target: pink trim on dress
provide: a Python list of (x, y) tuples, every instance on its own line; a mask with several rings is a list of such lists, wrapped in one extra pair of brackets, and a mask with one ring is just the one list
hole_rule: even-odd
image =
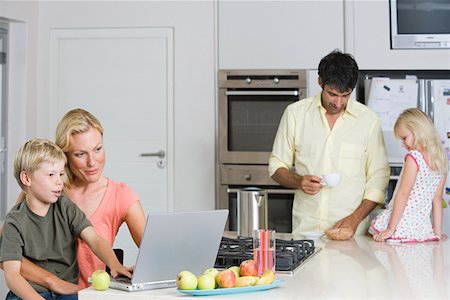
[(412, 154), (408, 152), (406, 156), (405, 157), (405, 161), (406, 163), (406, 158), (409, 156), (413, 159), (417, 167), (417, 170), (419, 170), (419, 166), (417, 161), (416, 160), (412, 155)]

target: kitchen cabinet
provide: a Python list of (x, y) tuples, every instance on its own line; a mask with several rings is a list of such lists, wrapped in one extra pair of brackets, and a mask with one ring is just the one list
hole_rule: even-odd
[(347, 43), (355, 48), (347, 49), (348, 52), (354, 53), (360, 69), (386, 69), (393, 70), (397, 69), (404, 70), (408, 69), (437, 70), (444, 70), (450, 68), (450, 49), (430, 49), (426, 50), (416, 49), (390, 49), (390, 33), (389, 4), (389, 0), (363, 1), (346, 0), (348, 3), (346, 13), (351, 21), (347, 23), (352, 25), (346, 29), (346, 37), (349, 41)]
[[(359, 236), (346, 241), (332, 241), (325, 239), (315, 240), (323, 248), (309, 260), (298, 268), (293, 275), (276, 275), (285, 282), (282, 286), (266, 291), (249, 294), (235, 294), (231, 296), (214, 296), (214, 299), (247, 299), (254, 296), (263, 299), (309, 299), (449, 299), (449, 285), (450, 275), (448, 271), (450, 267), (448, 256), (450, 252), (450, 240), (439, 242), (400, 244), (378, 243), (368, 236)], [(184, 299), (189, 297), (178, 292), (175, 288), (129, 293), (109, 289), (100, 293), (89, 287), (79, 293), (79, 300), (96, 299), (124, 300), (129, 299)], [(280, 238), (302, 238), (302, 236), (293, 236), (289, 234), (281, 234)]]
[(344, 0), (334, 1), (236, 1), (218, 0), (218, 55), (219, 69), (283, 69), (313, 69), (317, 67), (321, 58), (336, 48), (343, 50), (344, 46)]

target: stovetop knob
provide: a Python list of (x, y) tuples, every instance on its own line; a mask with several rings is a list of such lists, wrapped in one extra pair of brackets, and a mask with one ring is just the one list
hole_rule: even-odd
[(249, 77), (248, 77), (245, 79), (246, 83), (250, 84), (252, 81), (253, 80)]

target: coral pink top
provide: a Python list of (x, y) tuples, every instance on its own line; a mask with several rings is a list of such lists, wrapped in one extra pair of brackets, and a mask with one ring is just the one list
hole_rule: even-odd
[[(99, 206), (92, 216), (89, 219), (97, 233), (102, 237), (108, 241), (111, 246), (113, 246), (114, 241), (120, 227), (124, 221), (127, 212), (131, 205), (137, 201), (139, 201), (137, 195), (130, 187), (123, 183), (117, 183), (108, 178), (107, 189)], [(79, 240), (78, 243), (77, 257), (80, 271), (79, 285), (83, 287), (89, 287), (87, 280), (96, 269), (105, 269), (105, 265), (90, 249), (85, 242)]]

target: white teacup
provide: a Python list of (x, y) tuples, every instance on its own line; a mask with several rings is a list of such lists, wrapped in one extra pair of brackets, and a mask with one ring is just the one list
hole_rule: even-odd
[(341, 179), (341, 174), (339, 173), (330, 173), (321, 176), (322, 180), (322, 184), (328, 186), (333, 187), (339, 184)]

